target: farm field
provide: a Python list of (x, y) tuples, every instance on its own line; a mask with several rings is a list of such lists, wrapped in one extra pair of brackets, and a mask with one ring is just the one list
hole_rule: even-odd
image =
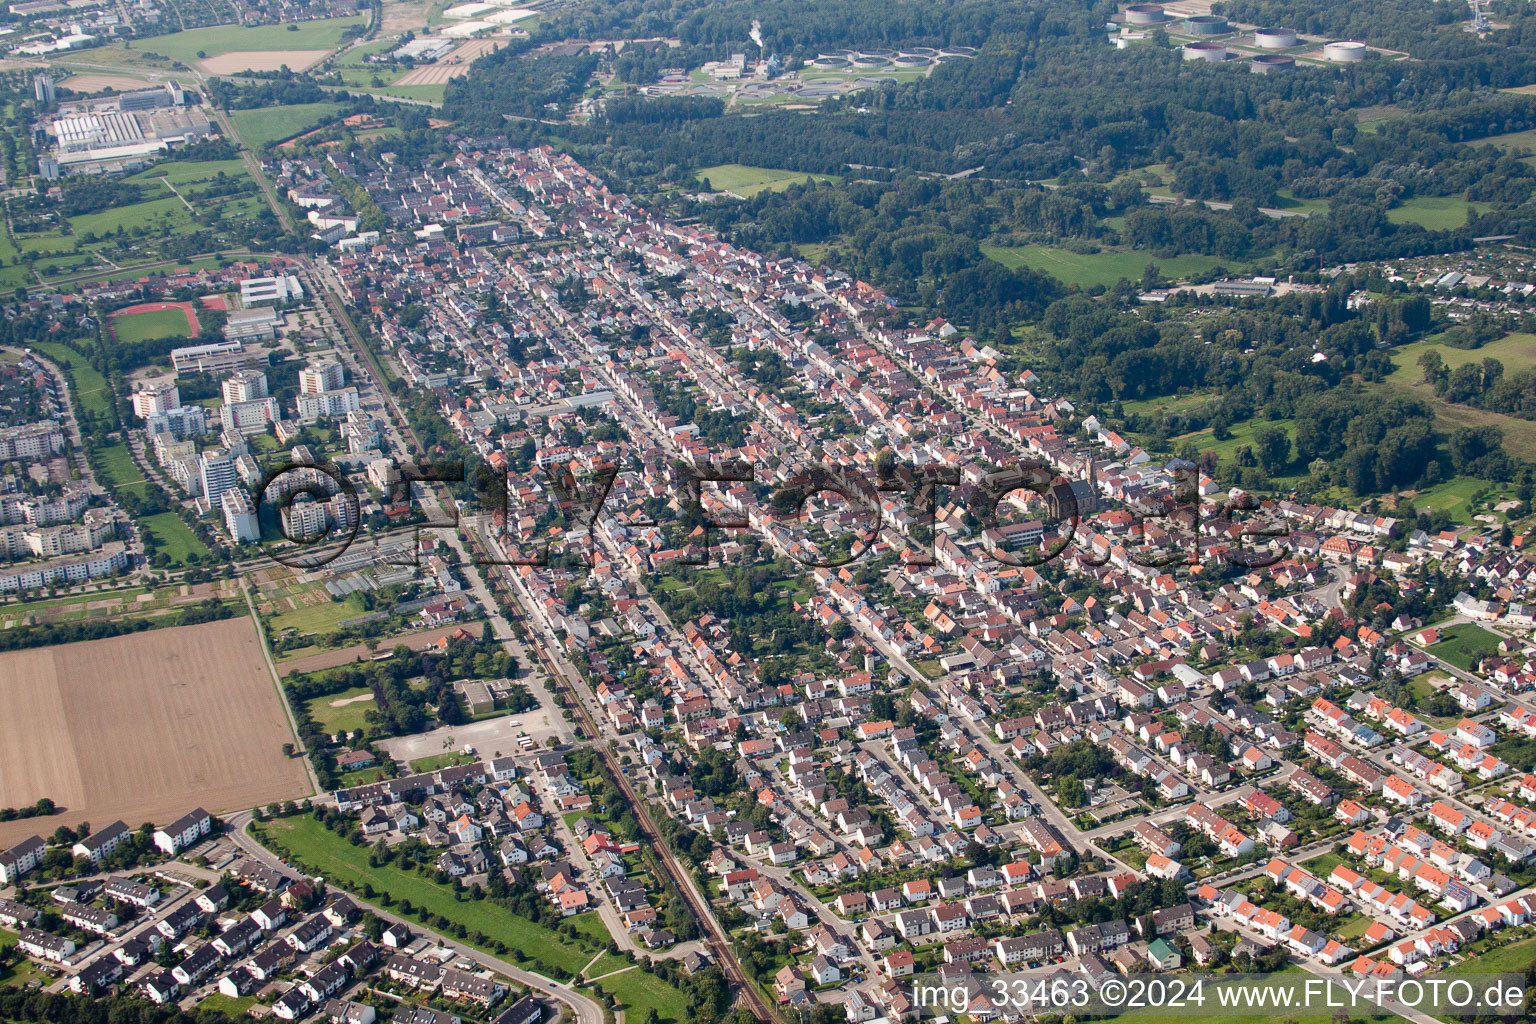
[(341, 104), (319, 102), (266, 108), (233, 111), (230, 115), (236, 131), (246, 146), (253, 150), (258, 150), (267, 144), (284, 140), (333, 120), (341, 108)]
[(1387, 211), (1387, 219), (1395, 224), (1417, 223), (1429, 230), (1450, 230), (1463, 226), (1467, 220), (1466, 213), (1469, 206), (1484, 214), (1491, 208), (1487, 203), (1471, 202), (1455, 197), (1416, 197), (1400, 203)]
[(380, 644), (377, 652), (362, 644), (333, 649), (322, 649), (313, 645), (284, 651), (276, 660), (280, 675), (284, 677), (332, 668), (371, 658), (374, 653), (385, 653), (396, 646), (404, 645), (413, 650), (421, 650), (434, 644), (460, 627), (456, 626), (415, 632), (391, 638)]
[(1524, 972), (1536, 963), (1536, 936), (1509, 943), (1464, 959), (1450, 967), (1444, 974)]
[(1435, 396), (1432, 388), (1422, 383), (1422, 372), (1416, 363), (1421, 354), (1430, 349), (1438, 351), (1447, 367), (1453, 370), (1458, 366), (1492, 357), (1504, 364), (1506, 374), (1536, 367), (1536, 334), (1515, 333), (1476, 349), (1459, 349), (1437, 344), (1431, 339), (1393, 349), (1391, 355), (1395, 368), (1383, 384), (1431, 403), (1435, 412), (1437, 429), (1448, 432), (1458, 427), (1493, 425), (1503, 430), (1505, 451), (1518, 458), (1536, 458), (1536, 422), (1467, 405), (1446, 402)]
[(263, 834), (286, 846), (296, 860), (334, 884), (356, 890), (365, 882), (390, 894), (396, 901), (409, 900), (411, 904), (503, 941), (514, 950), (523, 951), (571, 977), (601, 951), (601, 947), (561, 935), (533, 921), (515, 915), (488, 900), (478, 901), (456, 900), (451, 889), (392, 864), (369, 867), (370, 848), (356, 847), (307, 815), (272, 820), (261, 825)]
[[(1469, 141), (1470, 145), (1491, 145), (1503, 152), (1523, 150), (1531, 154), (1536, 154), (1536, 130), (1528, 130), (1491, 136)], [(1536, 161), (1536, 156), (1527, 156), (1523, 158), (1528, 163)]]
[[(251, 54), (286, 53), (293, 58), (286, 62), (294, 70), (309, 66), (297, 57), (315, 51), (328, 52), (340, 45), (348, 27), (364, 25), (366, 18), (350, 17), (306, 22), (294, 25), (294, 32), (285, 25), (266, 25), (250, 27), (227, 25), (198, 28), (143, 40), (136, 48), (157, 53), (189, 65), (202, 60), (206, 70), (224, 74), (243, 69), (236, 64), (229, 66), (208, 66), (207, 62), (226, 54)], [(252, 70), (276, 70), (275, 64), (272, 68), (250, 66)]]
[[(65, 809), (70, 820), (161, 822), (184, 813), (193, 799), (215, 812), (301, 796), (309, 792), (303, 762), (283, 756), (281, 745), (294, 739), (266, 668), (254, 624), (246, 617), (11, 653), (0, 656), (0, 701), (6, 706), (11, 738), (0, 750), (0, 806), (21, 806), (47, 795)], [(0, 822), (0, 843), (8, 845), (37, 831), (33, 821)]]
[(1095, 285), (1112, 286), (1122, 278), (1134, 281), (1141, 280), (1148, 264), (1155, 263), (1164, 277), (1177, 280), (1222, 266), (1236, 273), (1244, 267), (1240, 262), (1199, 255), (1186, 255), (1165, 259), (1158, 259), (1145, 252), (1106, 250), (1090, 255), (1076, 253), (1064, 248), (1042, 245), (1011, 247), (983, 245), (982, 250), (987, 256), (1008, 267), (1028, 266), (1038, 271), (1052, 275), (1067, 284), (1075, 284), (1085, 288)]
[(118, 341), (129, 343), (173, 337), (191, 337), (186, 314), (177, 307), (115, 316), (111, 318), (111, 328)]
[(821, 181), (835, 182), (841, 180), (837, 176), (822, 174), (810, 174), (779, 169), (756, 167), (738, 164), (723, 164), (696, 171), (697, 177), (708, 182), (712, 189), (730, 191), (748, 199), (766, 189), (781, 190), (793, 184), (802, 183), (809, 178)]

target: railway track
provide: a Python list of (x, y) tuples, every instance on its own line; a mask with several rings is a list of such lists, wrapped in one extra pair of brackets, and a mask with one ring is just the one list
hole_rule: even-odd
[[(529, 646), (576, 712), (592, 747), (632, 807), (638, 823), (655, 850), (659, 860), (700, 929), (729, 983), (736, 988), (739, 999), (757, 1019), (768, 1024), (778, 1021), (770, 1006), (746, 975), (704, 898), (694, 891), (690, 877), (656, 827), (648, 809), (602, 741), (602, 734), (574, 683), (548, 654), (514, 593), (502, 611), (508, 621), (521, 620), (530, 640)], [(366, 346), (311, 262), (307, 267), (334, 318), (352, 344), (358, 362), (371, 379), (386, 408), (392, 412), (401, 435), (420, 451), (419, 441), (395, 399), (384, 383), (373, 353)], [(465, 529), (472, 546), (484, 556), (488, 553), (476, 531)], [(451, 501), (451, 497), (429, 484), (422, 485), (440, 501)]]
[[(643, 832), (651, 844), (661, 864), (699, 927), (728, 980), (736, 989), (740, 1000), (762, 1022), (777, 1021), (772, 1010), (745, 973), (730, 947), (728, 938), (703, 899), (693, 889), (691, 876), (679, 861), (655, 824), (648, 809), (612, 754), (601, 742), (602, 734), (572, 681), (547, 653), (535, 635), (533, 625), (516, 602), (507, 612), (507, 618), (521, 621), (530, 637), (529, 645), (558, 689), (564, 694), (578, 716), (595, 752), (629, 803)], [(471, 532), (472, 544), (484, 554), (481, 539)]]

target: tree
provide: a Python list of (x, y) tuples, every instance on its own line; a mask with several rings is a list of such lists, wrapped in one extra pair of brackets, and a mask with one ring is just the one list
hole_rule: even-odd
[(1057, 786), (1057, 795), (1063, 806), (1071, 808), (1081, 807), (1087, 802), (1086, 791), (1081, 779), (1075, 776), (1067, 776), (1059, 780)]
[(1446, 372), (1443, 359), (1438, 349), (1431, 348), (1422, 353), (1416, 362), (1422, 371), (1422, 382), (1428, 384), (1435, 384)]
[(1277, 475), (1287, 466), (1290, 460), (1291, 442), (1285, 430), (1277, 425), (1267, 425), (1258, 429), (1254, 435), (1255, 452), (1260, 466), (1267, 474)]

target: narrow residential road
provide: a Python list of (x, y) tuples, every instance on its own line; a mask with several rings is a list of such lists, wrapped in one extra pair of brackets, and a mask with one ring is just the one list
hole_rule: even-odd
[[(480, 951), (451, 938), (426, 928), (417, 921), (402, 917), (365, 900), (356, 894), (348, 894), (355, 903), (387, 922), (401, 924), (480, 964), (563, 1004), (572, 1014), (577, 1024), (603, 1024), (603, 1009), (599, 1003), (583, 993)], [(232, 837), (243, 853), (267, 867), (291, 874), (296, 870), (263, 846), (246, 830), (252, 818), (249, 812), (241, 812), (225, 818), (233, 830)]]

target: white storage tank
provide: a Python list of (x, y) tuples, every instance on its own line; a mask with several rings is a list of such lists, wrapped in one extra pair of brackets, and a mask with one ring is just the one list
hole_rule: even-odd
[(1262, 49), (1285, 49), (1297, 46), (1300, 42), (1297, 33), (1294, 29), (1282, 27), (1264, 27), (1256, 30), (1254, 36), (1255, 45)]
[(1201, 61), (1220, 62), (1226, 59), (1227, 54), (1225, 45), (1218, 42), (1193, 42), (1184, 45), (1181, 50), (1183, 59), (1187, 61)]
[(1367, 48), (1364, 43), (1356, 41), (1336, 41), (1327, 43), (1324, 47), (1324, 55), (1327, 60), (1335, 62), (1355, 62), (1363, 60), (1367, 52)]
[(1127, 8), (1125, 14), (1126, 23), (1135, 26), (1145, 26), (1165, 23), (1168, 18), (1162, 6), (1154, 4), (1137, 4)]

